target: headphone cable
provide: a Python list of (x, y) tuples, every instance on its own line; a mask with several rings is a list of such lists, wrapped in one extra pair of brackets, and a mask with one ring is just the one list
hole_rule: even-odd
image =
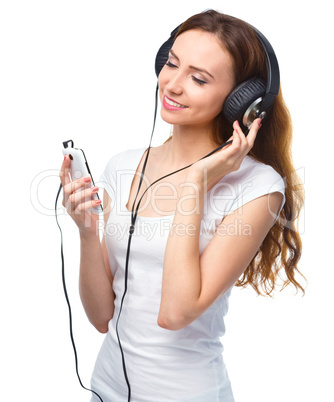
[(60, 184), (57, 194), (55, 202), (55, 216), (58, 227), (60, 231), (61, 237), (61, 252), (62, 274), (62, 281), (64, 293), (66, 301), (68, 308), (69, 320), (70, 336), (75, 358), (75, 365), (77, 377), (82, 388), (86, 390), (91, 392), (97, 396), (101, 402), (103, 402), (103, 400), (98, 393), (84, 386), (82, 382), (81, 378), (79, 374), (78, 361), (78, 357), (75, 343), (74, 339), (72, 313), (71, 306), (67, 290), (65, 276), (65, 266), (63, 246), (63, 235), (61, 227), (58, 220), (57, 209), (57, 205), (60, 193), (62, 189), (62, 184)]
[[(129, 231), (128, 245), (127, 249), (126, 258), (124, 280), (124, 290), (121, 301), (120, 306), (119, 313), (117, 318), (116, 327), (116, 332), (122, 358), (122, 362), (124, 377), (127, 385), (128, 391), (128, 402), (130, 402), (131, 396), (131, 387), (126, 368), (125, 358), (119, 334), (118, 327), (119, 321), (123, 306), (126, 293), (128, 289), (128, 277), (131, 240), (135, 229), (135, 223), (137, 218), (138, 212), (139, 207), (142, 200), (149, 188), (159, 181), (167, 177), (177, 173), (193, 165), (197, 161), (190, 164), (186, 166), (161, 177), (149, 185), (144, 192), (138, 202), (135, 208), (135, 205), (144, 176), (145, 171), (151, 146), (152, 139), (155, 127), (157, 110), (158, 83), (157, 86), (155, 96), (155, 109), (154, 114), (153, 127), (151, 135), (150, 142), (147, 152), (142, 171), (140, 174), (140, 180), (135, 198), (132, 206), (131, 219), (131, 223)], [(232, 139), (222, 144), (208, 154), (198, 160), (201, 160), (209, 156), (228, 145), (232, 144)]]

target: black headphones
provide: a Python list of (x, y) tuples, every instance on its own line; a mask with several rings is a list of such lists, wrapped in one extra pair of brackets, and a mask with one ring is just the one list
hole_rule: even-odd
[[(256, 118), (261, 117), (263, 120), (269, 112), (279, 91), (280, 81), (280, 76), (278, 62), (272, 46), (262, 33), (252, 26), (251, 27), (262, 45), (266, 55), (267, 79), (266, 84), (260, 77), (253, 77), (239, 84), (226, 98), (222, 109), (222, 113), (231, 124), (237, 119), (242, 129), (247, 129)], [(171, 32), (170, 38), (161, 46), (156, 56), (155, 63), (155, 72), (158, 77), (163, 67), (168, 61), (169, 53), (181, 24)]]

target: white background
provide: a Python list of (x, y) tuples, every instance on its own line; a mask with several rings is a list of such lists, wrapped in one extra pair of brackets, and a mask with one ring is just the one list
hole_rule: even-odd
[[(229, 313), (226, 320), (227, 333), (224, 339), (225, 357), (237, 402), (259, 402), (334, 401), (333, 385), (333, 277), (332, 245), (333, 241), (332, 192), (333, 114), (332, 43), (333, 33), (330, 2), (324, 1), (211, 1), (89, 1), (83, 0), (21, 1), (0, 2), (0, 109), (2, 189), (1, 194), (2, 223), (0, 295), (1, 305), (0, 381), (2, 401), (88, 401), (91, 397), (77, 382), (69, 335), (67, 309), (62, 291), (60, 264), (60, 234), (53, 215), (54, 202), (59, 183), (57, 175), (62, 161), (61, 142), (72, 138), (85, 151), (94, 176), (98, 177), (110, 157), (121, 150), (148, 146), (152, 125), (156, 79), (154, 71), (155, 54), (172, 29), (192, 14), (211, 8), (245, 19), (264, 33), (273, 45), (280, 63), (283, 93), (292, 114), (295, 132), (293, 147), (295, 164), (304, 181), (306, 202), (301, 224), (304, 251), (300, 266), (309, 283), (304, 297), (287, 290), (272, 299), (257, 297), (254, 291), (235, 289), (232, 294)], [(68, 288), (73, 307), (74, 327), (82, 379), (88, 386), (95, 358), (103, 338), (87, 321), (80, 304), (77, 288), (79, 249), (77, 230), (67, 215), (59, 217), (64, 233)], [(169, 128), (159, 120), (152, 145), (160, 145), (169, 135)]]

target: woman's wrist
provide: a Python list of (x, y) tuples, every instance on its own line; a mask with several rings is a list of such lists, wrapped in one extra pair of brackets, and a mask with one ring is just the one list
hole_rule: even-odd
[(96, 240), (100, 241), (99, 238), (99, 236), (98, 229), (94, 230), (93, 231), (91, 227), (90, 229), (86, 230), (79, 230), (80, 240), (83, 242), (88, 243), (96, 241)]
[(204, 188), (206, 180), (206, 176), (205, 171), (200, 170), (194, 166), (191, 166), (188, 170), (188, 172), (185, 181), (186, 182), (190, 183), (195, 186), (200, 190)]

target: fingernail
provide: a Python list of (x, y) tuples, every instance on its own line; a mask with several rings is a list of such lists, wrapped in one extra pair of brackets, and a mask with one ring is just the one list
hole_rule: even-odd
[(98, 187), (92, 187), (91, 189), (92, 193), (94, 193), (98, 192)]
[(89, 183), (91, 180), (91, 178), (89, 177), (85, 177), (84, 180), (85, 183)]
[(73, 156), (70, 154), (69, 153), (69, 157), (72, 161), (73, 160)]
[(103, 201), (99, 199), (95, 201), (96, 206), (97, 205), (100, 205), (102, 202)]

